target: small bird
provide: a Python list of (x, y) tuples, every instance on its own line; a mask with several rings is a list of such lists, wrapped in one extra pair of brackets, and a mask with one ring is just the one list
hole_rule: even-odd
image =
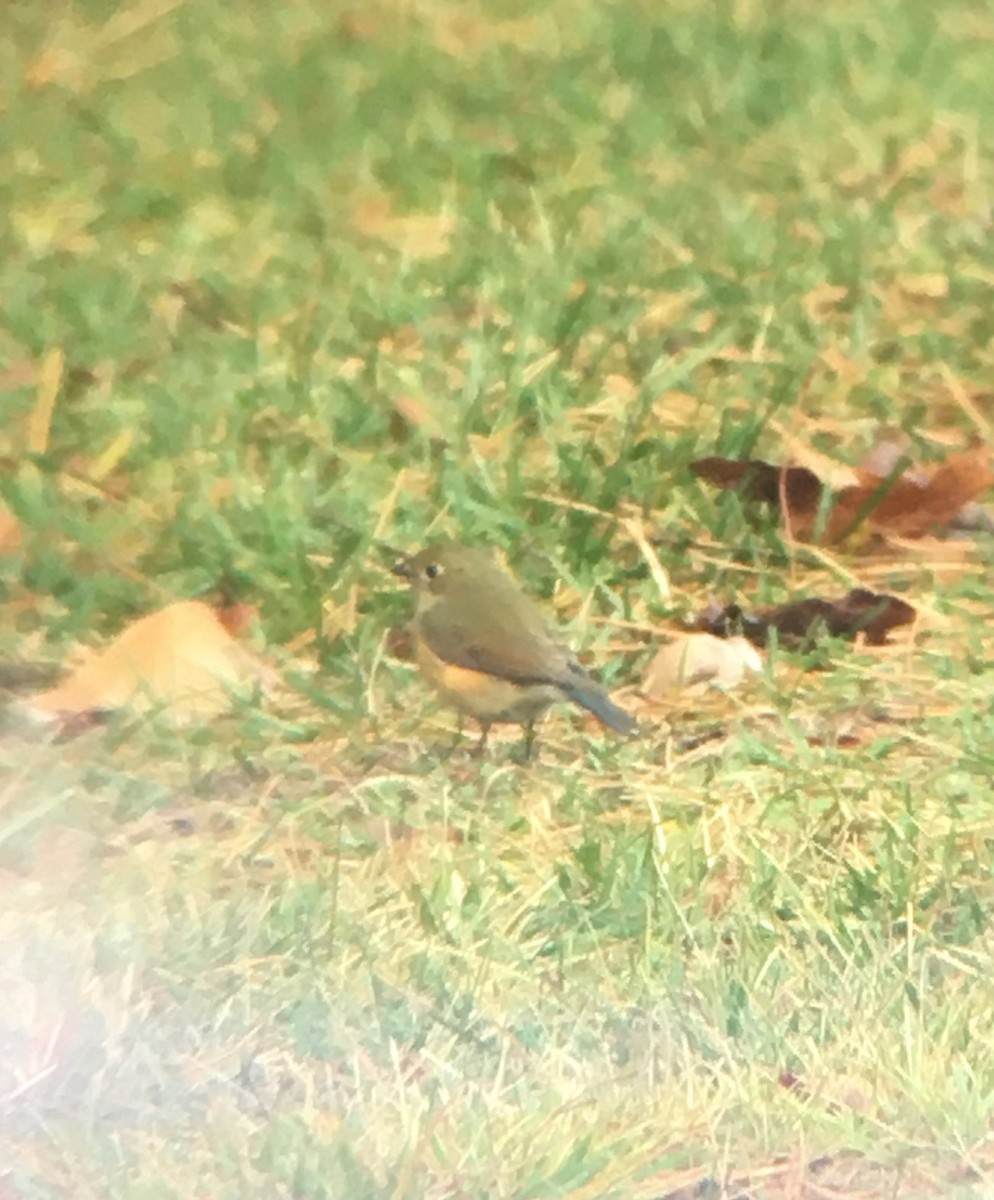
[(568, 647), (559, 641), (536, 606), (486, 552), (449, 541), (429, 546), (393, 566), (393, 573), (409, 581), (417, 598), (411, 629), (417, 665), (428, 679), (459, 712), (475, 719), (481, 725), (480, 754), (484, 750), (492, 723), (519, 723), (525, 727), (525, 757), (531, 754), (535, 722), (553, 702), (568, 698), (589, 710), (605, 725), (624, 736), (636, 732), (637, 722), (612, 702), (601, 686), (585, 671)]

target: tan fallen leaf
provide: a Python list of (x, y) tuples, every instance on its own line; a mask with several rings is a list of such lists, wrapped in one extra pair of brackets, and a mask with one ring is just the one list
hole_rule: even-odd
[(681, 634), (660, 648), (647, 669), (644, 679), (644, 691), (650, 698), (658, 699), (678, 691), (703, 691), (711, 685), (727, 688), (739, 685), (748, 673), (762, 670), (762, 660), (757, 650), (743, 637), (724, 639), (705, 633)]
[(127, 706), (139, 712), (164, 708), (177, 720), (206, 719), (229, 710), (233, 691), (257, 684), (268, 686), (274, 682), (273, 674), (235, 641), (211, 606), (199, 601), (181, 601), (133, 622), (104, 650), (93, 655), (57, 686), (26, 701), (27, 709), (53, 718), (100, 709), (115, 709)]

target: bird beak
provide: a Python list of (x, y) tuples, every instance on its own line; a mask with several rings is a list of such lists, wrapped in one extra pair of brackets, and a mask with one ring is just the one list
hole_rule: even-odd
[(409, 559), (402, 559), (396, 563), (390, 568), (391, 572), (396, 576), (409, 580), (413, 579), (413, 570)]

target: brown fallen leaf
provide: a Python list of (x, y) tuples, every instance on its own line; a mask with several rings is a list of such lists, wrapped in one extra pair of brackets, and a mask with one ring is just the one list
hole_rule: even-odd
[(725, 638), (733, 634), (743, 636), (755, 645), (765, 646), (773, 628), (787, 644), (807, 641), (823, 628), (830, 636), (851, 639), (862, 633), (868, 645), (886, 644), (892, 629), (913, 623), (917, 615), (914, 607), (893, 595), (876, 593), (868, 589), (858, 587), (839, 600), (831, 601), (818, 597), (810, 597), (783, 605), (759, 610), (755, 615), (747, 615), (737, 604), (721, 608), (714, 604), (699, 614), (693, 628)]
[(785, 498), (789, 511), (817, 511), (824, 486), (814, 472), (804, 467), (779, 467), (762, 460), (730, 460), (716, 455), (693, 461), (691, 468), (696, 476), (721, 488), (738, 490), (748, 499), (779, 506)]
[(861, 485), (838, 492), (826, 532), (827, 539), (833, 540), (843, 536), (864, 516), (868, 524), (883, 531), (909, 537), (922, 536), (937, 526), (947, 525), (963, 507), (994, 485), (990, 451), (983, 446), (949, 456), (929, 477), (917, 472), (906, 472), (888, 483), (887, 478), (862, 469), (858, 472), (862, 478)]
[(712, 685), (729, 688), (739, 685), (749, 672), (757, 672), (762, 669), (762, 660), (753, 645), (744, 637), (720, 638), (704, 631), (681, 634), (660, 647), (645, 673), (642, 689), (649, 698), (658, 699), (673, 692), (690, 690), (701, 691)]
[[(783, 512), (792, 534), (800, 539), (838, 542), (864, 523), (873, 530), (902, 537), (921, 537), (938, 527), (947, 527), (963, 509), (994, 484), (990, 450), (977, 447), (951, 456), (930, 473), (919, 470), (907, 471), (890, 478), (900, 465), (900, 459), (890, 471), (856, 468), (856, 484), (834, 491), (824, 527), (820, 529), (824, 494), (828, 490), (815, 473), (804, 467), (778, 467), (761, 460), (731, 460), (713, 456), (695, 461), (690, 467), (698, 477), (725, 489), (739, 489), (747, 498), (775, 505)], [(872, 465), (890, 461), (891, 456), (881, 455)]]
[(206, 719), (230, 709), (232, 690), (252, 684), (270, 685), (272, 674), (232, 638), (213, 608), (200, 601), (181, 601), (133, 622), (103, 651), (96, 653), (58, 685), (25, 701), (28, 710), (61, 720), (70, 715), (129, 707), (139, 712), (164, 707), (177, 719)]
[[(903, 476), (921, 487), (928, 486), (929, 477), (926, 472), (910, 463), (907, 440), (898, 432), (887, 434), (875, 443), (861, 462), (860, 469), (879, 477), (886, 477), (896, 472), (904, 465)], [(948, 521), (949, 529), (967, 532), (985, 532), (994, 533), (994, 513), (975, 501), (968, 501)]]

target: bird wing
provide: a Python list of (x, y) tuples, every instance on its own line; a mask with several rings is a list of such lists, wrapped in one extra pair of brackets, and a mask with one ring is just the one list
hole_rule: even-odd
[(478, 671), (519, 684), (552, 684), (560, 686), (571, 677), (572, 654), (556, 642), (545, 627), (534, 620), (522, 620), (521, 610), (505, 614), (488, 613), (487, 628), (481, 630), (476, 614), (464, 612), (450, 605), (429, 608), (419, 619), (419, 632), (433, 653), (446, 662), (456, 666)]

